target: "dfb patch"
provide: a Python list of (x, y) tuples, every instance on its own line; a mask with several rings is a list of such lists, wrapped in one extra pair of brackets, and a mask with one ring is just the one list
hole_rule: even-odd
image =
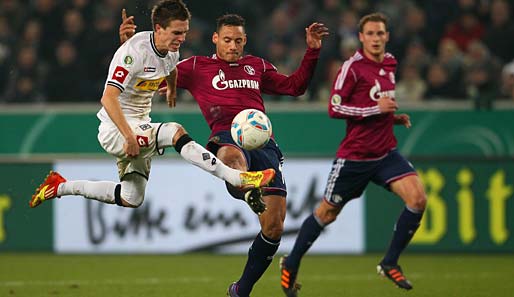
[(203, 153), (202, 156), (203, 160), (206, 161), (204, 160), (209, 160), (211, 158), (209, 153)]

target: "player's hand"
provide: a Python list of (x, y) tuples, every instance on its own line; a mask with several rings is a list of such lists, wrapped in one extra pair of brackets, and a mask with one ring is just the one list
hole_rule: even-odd
[(169, 107), (172, 108), (176, 106), (176, 98), (177, 96), (176, 91), (173, 91), (166, 88), (166, 100)]
[(394, 115), (394, 124), (397, 125), (402, 125), (406, 127), (406, 128), (410, 128), (411, 126), (410, 116), (407, 114), (397, 114), (399, 115)]
[(158, 94), (164, 96), (167, 94), (167, 87), (166, 85), (158, 89)]
[(395, 100), (390, 97), (382, 97), (377, 101), (379, 108), (380, 112), (383, 113), (395, 112), (398, 108), (398, 105)]
[(135, 136), (136, 135), (132, 135), (132, 136), (127, 138), (124, 144), (124, 145), (123, 149), (127, 157), (136, 157), (140, 152), (140, 148)]
[(125, 42), (135, 34), (135, 30), (137, 27), (134, 22), (134, 16), (127, 17), (126, 10), (122, 8), (122, 22), (120, 25), (119, 30), (120, 44), (122, 44)]
[(322, 42), (322, 38), (330, 34), (328, 29), (324, 24), (314, 22), (316, 23), (312, 23), (309, 27), (305, 28), (306, 34), (306, 42), (309, 48), (317, 49), (321, 48)]

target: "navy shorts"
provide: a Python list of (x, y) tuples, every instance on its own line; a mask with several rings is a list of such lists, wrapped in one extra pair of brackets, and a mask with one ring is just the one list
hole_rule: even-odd
[(342, 206), (352, 199), (360, 197), (363, 192), (370, 181), (389, 190), (390, 183), (405, 176), (417, 174), (411, 163), (407, 161), (396, 149), (391, 151), (383, 158), (378, 160), (364, 161), (348, 160), (338, 158), (334, 160), (325, 191), (325, 198), (330, 204)]
[[(248, 167), (248, 171), (258, 171), (270, 168), (275, 169), (276, 173), (275, 177), (271, 183), (267, 187), (263, 187), (264, 192), (263, 195), (274, 195), (285, 196), (287, 195), (287, 191), (284, 178), (282, 174), (282, 169), (284, 158), (276, 142), (272, 138), (262, 149), (249, 150), (241, 149), (233, 140), (229, 131), (220, 131), (210, 138), (206, 148), (216, 155), (218, 150), (220, 147), (229, 145), (237, 148), (244, 154)], [(230, 194), (236, 198), (242, 198), (240, 193), (234, 193), (228, 187)]]

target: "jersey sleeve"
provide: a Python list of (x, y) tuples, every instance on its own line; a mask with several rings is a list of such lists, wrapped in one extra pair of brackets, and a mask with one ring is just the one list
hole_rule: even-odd
[(196, 55), (192, 57), (188, 58), (181, 61), (177, 64), (177, 88), (188, 89), (190, 89), (190, 84), (193, 80), (192, 78), (194, 75), (194, 67), (196, 59)]
[(294, 73), (289, 76), (277, 72), (277, 68), (267, 61), (263, 60), (264, 67), (265, 67), (262, 79), (262, 85), (261, 89), (263, 93), (278, 95), (282, 95), (299, 96), (304, 94), (313, 75), (318, 60), (320, 49), (307, 49), (307, 50), (299, 66)]
[(357, 70), (352, 66), (352, 62), (348, 59), (340, 69), (332, 86), (328, 108), (328, 113), (331, 118), (335, 118), (359, 120), (374, 115), (380, 114), (380, 111), (376, 102), (370, 100), (369, 103), (363, 104), (354, 99), (355, 91), (359, 82), (359, 75)]
[(141, 65), (143, 64), (142, 57), (139, 56), (134, 48), (130, 46), (130, 40), (120, 47), (116, 52), (110, 64), (109, 69), (107, 80), (105, 85), (110, 85), (118, 88), (122, 93), (130, 81), (132, 77), (136, 76), (136, 72), (141, 71)]

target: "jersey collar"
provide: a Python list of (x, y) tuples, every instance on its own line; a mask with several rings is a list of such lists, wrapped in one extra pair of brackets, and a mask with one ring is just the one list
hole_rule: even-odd
[(242, 57), (241, 56), (238, 62), (228, 62), (221, 59), (216, 55), (218, 54), (214, 54), (210, 57), (213, 59), (221, 61), (226, 63), (231, 67), (235, 67), (239, 66), (239, 61), (240, 61), (244, 58)]
[(154, 37), (154, 33), (153, 31), (150, 35), (150, 40), (151, 46), (154, 52), (157, 56), (161, 58), (165, 58), (167, 54), (163, 54), (158, 51), (157, 48), (155, 44)]

